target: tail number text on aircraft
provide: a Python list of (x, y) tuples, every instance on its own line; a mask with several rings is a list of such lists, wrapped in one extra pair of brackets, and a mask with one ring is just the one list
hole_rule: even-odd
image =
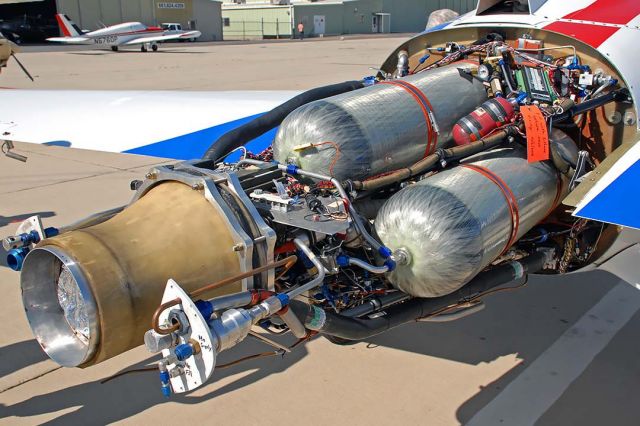
[(116, 43), (117, 39), (117, 36), (102, 36), (104, 37), (100, 37), (94, 38), (94, 43), (97, 44), (109, 44)]

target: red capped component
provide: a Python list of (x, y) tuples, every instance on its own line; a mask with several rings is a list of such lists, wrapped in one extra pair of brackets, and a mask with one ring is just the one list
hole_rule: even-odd
[(462, 118), (454, 125), (452, 133), (454, 141), (456, 145), (465, 145), (471, 142), (476, 141), (488, 134), (495, 129), (510, 122), (513, 118), (515, 113), (514, 107), (510, 102), (503, 98), (494, 98), (485, 102), (468, 115)]

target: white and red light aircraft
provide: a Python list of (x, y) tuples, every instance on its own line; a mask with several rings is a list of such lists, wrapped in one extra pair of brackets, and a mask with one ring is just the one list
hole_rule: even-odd
[(158, 51), (158, 43), (167, 41), (178, 40), (191, 40), (201, 37), (201, 32), (196, 30), (190, 31), (184, 31), (177, 33), (173, 32), (169, 35), (162, 27), (151, 27), (139, 22), (130, 22), (113, 25), (93, 31), (84, 33), (79, 28), (66, 14), (57, 14), (56, 18), (64, 37), (58, 37), (48, 38), (47, 41), (69, 44), (108, 46), (114, 51), (118, 51), (120, 47), (140, 45), (141, 52), (146, 52), (150, 48), (154, 51)]

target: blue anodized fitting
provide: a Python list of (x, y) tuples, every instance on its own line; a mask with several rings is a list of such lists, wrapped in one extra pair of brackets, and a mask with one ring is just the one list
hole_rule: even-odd
[(289, 304), (290, 298), (286, 293), (280, 293), (276, 294), (276, 296), (280, 301), (281, 305), (283, 308), (287, 306)]
[(419, 59), (419, 64), (423, 64), (431, 55), (430, 54), (426, 54)]
[(386, 265), (388, 269), (388, 272), (390, 272), (396, 269), (396, 263), (393, 259), (389, 258), (390, 259), (385, 260), (384, 265)]
[(195, 304), (197, 308), (205, 319), (205, 320), (209, 320), (212, 315), (214, 312), (213, 304), (209, 301), (205, 300), (199, 300), (195, 302)]
[(392, 254), (392, 250), (387, 247), (383, 246), (381, 246), (378, 251), (381, 256), (386, 259), (390, 258)]
[(190, 357), (194, 354), (194, 350), (192, 345), (188, 343), (184, 343), (186, 344), (181, 344), (177, 346), (174, 350), (176, 358), (180, 361), (184, 361)]
[(21, 271), (25, 258), (29, 252), (29, 250), (26, 246), (21, 248), (15, 249), (10, 250), (7, 254), (7, 264), (12, 270), (17, 271)]
[(349, 266), (349, 256), (348, 256), (344, 254), (341, 254), (336, 257), (336, 261), (337, 265), (341, 267), (345, 267)]
[(286, 173), (290, 174), (291, 175), (296, 175), (297, 173), (298, 167), (294, 164), (288, 164), (287, 166)]
[(161, 384), (161, 390), (163, 395), (168, 398), (171, 395), (172, 391), (170, 383), (170, 375), (165, 364), (160, 361), (159, 366), (159, 372)]

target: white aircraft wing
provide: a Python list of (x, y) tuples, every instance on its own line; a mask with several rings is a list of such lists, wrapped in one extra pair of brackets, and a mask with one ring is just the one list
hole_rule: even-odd
[(72, 44), (80, 44), (88, 42), (91, 40), (89, 37), (51, 37), (53, 38), (48, 38), (45, 40), (52, 42), (56, 42)]
[(140, 44), (147, 43), (160, 42), (174, 40), (187, 39), (197, 38), (201, 36), (201, 31), (189, 31), (184, 33), (178, 34), (167, 35), (148, 37), (138, 38), (121, 44), (124, 46)]
[[(274, 108), (298, 93), (289, 91), (202, 92), (174, 91), (67, 91), (45, 90), (0, 90), (0, 139), (112, 152), (122, 152), (184, 160), (200, 158), (212, 142), (224, 133)], [(270, 144), (275, 134), (275, 130), (265, 134), (248, 145), (250, 150), (257, 153)]]

